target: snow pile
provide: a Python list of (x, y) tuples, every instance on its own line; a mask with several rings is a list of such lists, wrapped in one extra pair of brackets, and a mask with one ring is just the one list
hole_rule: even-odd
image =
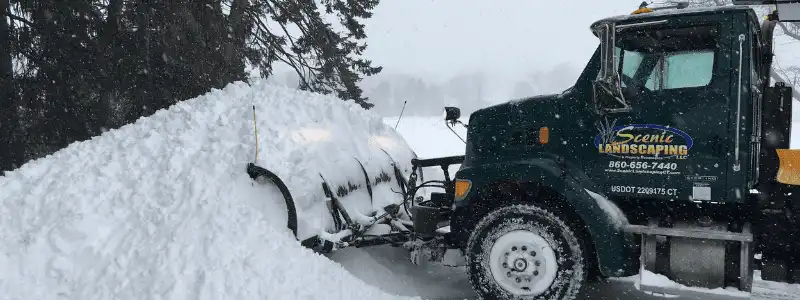
[[(734, 288), (718, 288), (712, 289), (686, 286), (671, 280), (663, 275), (654, 273), (650, 271), (644, 270), (639, 278), (635, 283), (635, 287), (641, 290), (641, 286), (660, 287), (675, 290), (684, 290), (698, 292), (706, 294), (713, 294), (734, 297), (749, 297), (750, 293), (741, 291)], [(664, 297), (673, 297), (676, 295), (662, 294), (660, 295)]]
[[(4, 299), (396, 299), (354, 277), (337, 264), (300, 246), (286, 226), (286, 210), (279, 192), (274, 186), (253, 184), (244, 169), (255, 158), (254, 105), (257, 117), (259, 156), (258, 164), (272, 170), (285, 181), (296, 200), (302, 235), (310, 236), (330, 227), (330, 221), (319, 216), (326, 210), (320, 174), (334, 187), (355, 180), (364, 181), (364, 175), (355, 159), (360, 160), (372, 176), (386, 170), (389, 155), (406, 171), (412, 154), (402, 138), (373, 114), (343, 100), (267, 85), (261, 82), (251, 86), (239, 82), (160, 111), (154, 115), (85, 142), (76, 143), (48, 157), (31, 162), (0, 178), (0, 267), (0, 296)], [(385, 197), (384, 202), (400, 199)]]
[(636, 289), (649, 295), (658, 296), (664, 298), (680, 298), (677, 295), (658, 293), (648, 290), (648, 287), (655, 287), (668, 289), (672, 291), (683, 291), (694, 292), (698, 295), (716, 295), (724, 297), (739, 298), (764, 299), (773, 299), (762, 297), (765, 290), (757, 287), (758, 285), (763, 283), (757, 275), (754, 284), (753, 293), (748, 293), (732, 287), (722, 288), (715, 288), (713, 289), (687, 286), (676, 282), (661, 274), (654, 273), (651, 271), (642, 269), (639, 274), (628, 277), (618, 278), (611, 278), (616, 281), (633, 283)]
[(751, 299), (790, 300), (800, 299), (800, 284), (792, 284), (762, 280), (760, 271), (756, 270), (754, 276), (753, 293), (755, 296)]

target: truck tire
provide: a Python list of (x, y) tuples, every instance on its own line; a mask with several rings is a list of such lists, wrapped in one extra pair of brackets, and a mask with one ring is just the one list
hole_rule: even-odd
[(471, 234), (466, 247), (468, 273), (471, 284), (482, 299), (514, 300), (521, 299), (570, 300), (575, 298), (587, 277), (582, 245), (574, 232), (565, 221), (550, 211), (532, 204), (516, 204), (494, 210), (481, 219)]

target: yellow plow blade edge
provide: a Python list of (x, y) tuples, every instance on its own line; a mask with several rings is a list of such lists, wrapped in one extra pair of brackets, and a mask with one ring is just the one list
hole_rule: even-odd
[(779, 168), (776, 176), (776, 180), (781, 183), (792, 185), (800, 185), (800, 149), (776, 149), (779, 159)]

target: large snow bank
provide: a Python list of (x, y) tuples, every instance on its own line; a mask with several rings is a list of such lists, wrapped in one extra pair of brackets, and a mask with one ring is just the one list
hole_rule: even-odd
[[(53, 155), (29, 163), (0, 178), (0, 299), (389, 299), (396, 298), (362, 282), (335, 263), (300, 246), (286, 226), (286, 210), (278, 190), (273, 186), (254, 185), (245, 172), (246, 164), (254, 159), (253, 104), (258, 116), (259, 163), (284, 179), (297, 202), (302, 237), (319, 233), (331, 224), (323, 215), (326, 210), (320, 174), (334, 186), (354, 180), (360, 182), (365, 178), (355, 159), (361, 160), (372, 176), (386, 167), (387, 152), (401, 165), (409, 161), (412, 153), (401, 137), (382, 123), (381, 119), (349, 102), (260, 83), (249, 86), (240, 82), (178, 104), (134, 123), (85, 142), (75, 143)], [(400, 200), (390, 195), (380, 199), (386, 202)]]

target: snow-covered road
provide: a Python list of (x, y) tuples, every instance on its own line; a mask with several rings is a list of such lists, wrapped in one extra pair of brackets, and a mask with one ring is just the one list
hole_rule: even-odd
[[(427, 266), (423, 267), (414, 265), (408, 260), (408, 253), (402, 249), (385, 246), (380, 247), (342, 250), (331, 255), (330, 258), (339, 263), (354, 275), (362, 280), (387, 292), (404, 296), (419, 296), (425, 299), (440, 300), (446, 300), (477, 299), (467, 278), (464, 268), (452, 268), (437, 266)], [(623, 282), (604, 282), (590, 284), (585, 287), (580, 299), (595, 300), (652, 299), (664, 299), (647, 295), (635, 290), (632, 284)]]

